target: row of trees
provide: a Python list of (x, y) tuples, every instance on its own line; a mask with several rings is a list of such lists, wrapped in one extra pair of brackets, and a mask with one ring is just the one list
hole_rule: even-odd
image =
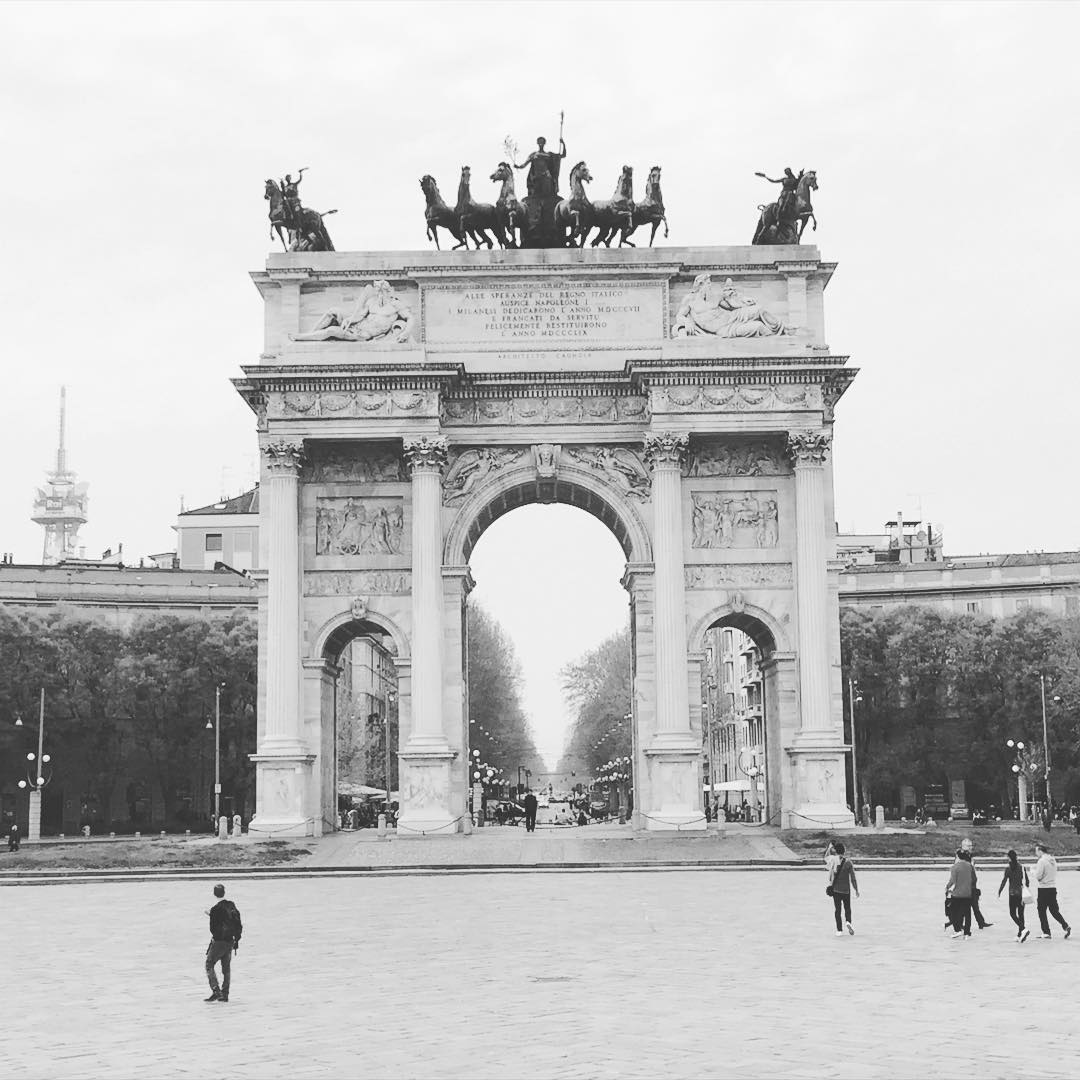
[(516, 785), (519, 765), (537, 777), (543, 770), (543, 765), (522, 700), (522, 681), (521, 668), (512, 641), (499, 623), (480, 605), (473, 603), (468, 606), (467, 624), (468, 698), (470, 752), (479, 749), (481, 760), (501, 770), (504, 777)]
[(160, 818), (169, 823), (183, 821), (184, 810), (203, 818), (210, 807), (189, 807), (188, 802), (213, 756), (213, 735), (205, 729), (215, 712), (215, 687), (221, 686), (221, 758), (223, 789), (242, 813), (252, 810), (253, 774), (246, 756), (256, 744), (256, 625), (244, 611), (215, 620), (160, 614), (144, 616), (126, 630), (92, 618), (56, 610), (42, 616), (0, 607), (0, 788), (9, 793), (25, 771), (26, 752), (36, 744), (39, 692), (46, 690), (45, 748), (52, 758), (52, 783), (46, 794), (65, 791), (65, 801), (94, 802), (103, 816), (121, 795), (131, 804), (132, 784), (149, 779), (160, 795)]
[(841, 611), (841, 635), (847, 717), (851, 718), (848, 677), (856, 683), (855, 742), (862, 803), (892, 802), (901, 784), (924, 790), (929, 785), (962, 778), (969, 784), (968, 801), (973, 805), (1015, 804), (1016, 786), (1011, 769), (1015, 756), (1006, 741), (1018, 739), (1037, 749), (1037, 761), (1043, 762), (1042, 688), (1045, 684), (1053, 801), (1080, 802), (1080, 619), (1033, 610), (1008, 619), (955, 614), (928, 607), (911, 606), (876, 612), (853, 608)]
[(630, 721), (625, 720), (631, 709), (632, 686), (631, 677), (631, 639), (629, 626), (604, 641), (562, 670), (564, 693), (574, 712), (559, 771), (595, 776), (605, 763), (617, 757), (632, 756), (632, 737)]

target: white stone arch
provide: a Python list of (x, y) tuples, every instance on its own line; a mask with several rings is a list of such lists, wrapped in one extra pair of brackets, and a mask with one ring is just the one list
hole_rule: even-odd
[(720, 620), (727, 619), (729, 624), (746, 633), (751, 637), (756, 637), (753, 627), (754, 623), (760, 624), (772, 637), (772, 653), (788, 653), (791, 649), (790, 637), (783, 624), (772, 614), (757, 605), (746, 603), (740, 605), (737, 609), (729, 600), (713, 609), (696, 623), (689, 637), (688, 650), (690, 654), (703, 653), (705, 648), (705, 635), (712, 626)]
[(554, 479), (538, 478), (535, 466), (518, 466), (489, 474), (480, 485), (460, 506), (447, 533), (443, 550), (444, 566), (466, 566), (477, 539), (495, 520), (519, 506), (552, 503), (577, 506), (603, 522), (619, 542), (629, 562), (648, 564), (653, 560), (651, 536), (640, 514), (632, 502), (600, 473), (584, 467), (563, 463)]
[(368, 609), (362, 619), (357, 619), (349, 609), (330, 617), (318, 630), (313, 637), (309, 656), (313, 659), (324, 659), (327, 649), (348, 630), (348, 639), (372, 632), (364, 626), (371, 627), (389, 638), (392, 645), (391, 652), (398, 661), (408, 658), (410, 654), (409, 638), (397, 623), (386, 615)]

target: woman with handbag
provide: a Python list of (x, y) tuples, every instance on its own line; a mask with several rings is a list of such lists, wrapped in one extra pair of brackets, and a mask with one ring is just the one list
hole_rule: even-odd
[(1018, 928), (1016, 940), (1019, 944), (1025, 942), (1031, 932), (1025, 928), (1025, 905), (1032, 902), (1032, 895), (1029, 888), (1030, 883), (1027, 870), (1020, 865), (1015, 849), (1009, 849), (1008, 860), (998, 892), (999, 898), (1006, 885), (1008, 885), (1009, 911), (1010, 916)]
[[(833, 899), (836, 930), (836, 936), (844, 936), (845, 926), (848, 935), (854, 935), (851, 910), (851, 891), (860, 896), (853, 865), (845, 854), (845, 845), (838, 841), (829, 845), (826, 850), (825, 861), (829, 877), (829, 882), (826, 887), (826, 895)], [(843, 908), (843, 920), (841, 914)]]

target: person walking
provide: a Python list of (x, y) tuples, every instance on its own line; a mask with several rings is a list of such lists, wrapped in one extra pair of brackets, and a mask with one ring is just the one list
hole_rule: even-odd
[(525, 812), (525, 822), (527, 831), (531, 832), (535, 831), (538, 802), (537, 798), (530, 789), (522, 800)]
[(9, 851), (19, 852), (20, 848), (21, 836), (19, 827), (17, 821), (12, 820), (8, 835), (8, 847)]
[(1071, 928), (1060, 912), (1058, 905), (1056, 884), (1057, 864), (1047, 845), (1043, 843), (1036, 843), (1035, 848), (1038, 857), (1035, 869), (1035, 875), (1037, 886), (1037, 908), (1042, 932), (1038, 936), (1043, 939), (1051, 939), (1049, 922), (1047, 917), (1048, 913), (1063, 927), (1065, 940), (1071, 936)]
[(1004, 888), (1008, 885), (1009, 916), (1017, 926), (1017, 943), (1024, 943), (1031, 932), (1025, 928), (1025, 908), (1023, 892), (1030, 882), (1027, 870), (1020, 865), (1015, 849), (1010, 849), (1007, 854), (1008, 860), (997, 895), (1000, 896)]
[[(981, 894), (981, 890), (977, 888), (973, 891), (972, 900), (972, 913), (980, 931), (993, 924), (985, 919), (980, 909), (979, 900)], [(961, 844), (961, 849), (967, 853), (967, 857), (974, 870), (973, 851), (973, 844), (971, 839), (965, 838)]]
[(954, 939), (971, 937), (972, 898), (977, 885), (977, 875), (971, 862), (969, 853), (961, 849), (957, 853), (957, 858), (952, 867), (946, 892), (951, 901), (950, 906)]
[(852, 890), (859, 897), (859, 891), (853, 865), (850, 859), (846, 857), (844, 843), (837, 841), (828, 845), (825, 854), (825, 862), (829, 879), (825, 893), (833, 898), (836, 936), (843, 936), (845, 931), (851, 936), (855, 933), (852, 922), (851, 897)]
[[(228, 1002), (230, 989), (232, 953), (238, 949), (243, 928), (239, 911), (233, 902), (224, 898), (226, 890), (222, 884), (216, 884), (212, 892), (218, 901), (208, 912), (211, 936), (211, 940), (206, 953), (205, 968), (211, 991), (210, 995), (205, 1002)], [(220, 962), (222, 977), (220, 987), (214, 967)]]

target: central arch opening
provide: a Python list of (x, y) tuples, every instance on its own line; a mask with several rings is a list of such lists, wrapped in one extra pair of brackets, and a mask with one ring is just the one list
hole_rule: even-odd
[[(486, 826), (523, 824), (526, 790), (537, 798), (537, 830), (568, 829), (596, 819), (600, 802), (617, 811), (617, 795), (598, 769), (617, 748), (613, 739), (598, 747), (595, 737), (584, 754), (582, 741), (569, 738), (578, 724), (607, 731), (629, 711), (630, 661), (629, 598), (620, 581), (633, 548), (630, 528), (607, 502), (588, 490), (567, 483), (538, 490), (537, 484), (517, 484), (500, 493), (470, 522), (465, 547), (476, 585), (467, 603), (466, 731), (473, 818)], [(601, 683), (607, 667), (621, 667), (624, 700), (614, 695), (605, 713), (590, 707), (585, 670)], [(622, 785), (623, 807), (630, 803), (630, 724), (623, 725), (628, 778)], [(578, 684), (578, 692), (567, 697), (567, 679)]]

